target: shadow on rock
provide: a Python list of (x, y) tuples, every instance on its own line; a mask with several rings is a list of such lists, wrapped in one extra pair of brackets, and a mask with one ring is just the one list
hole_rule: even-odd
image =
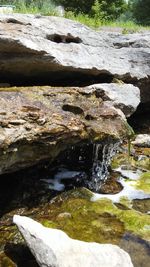
[(7, 243), (5, 246), (5, 253), (7, 257), (8, 257), (15, 263), (17, 267), (39, 267), (39, 266), (36, 261), (34, 257), (31, 253), (28, 247), (24, 244), (19, 244)]

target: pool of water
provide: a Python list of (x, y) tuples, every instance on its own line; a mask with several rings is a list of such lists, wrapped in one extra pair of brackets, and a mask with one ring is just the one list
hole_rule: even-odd
[[(28, 216), (42, 223), (43, 225), (64, 230), (69, 236), (73, 238), (90, 242), (109, 243), (118, 245), (130, 254), (134, 267), (149, 267), (150, 257), (150, 193), (139, 189), (136, 185), (142, 173), (141, 169), (135, 168), (127, 169), (123, 166), (118, 167), (108, 176), (108, 180), (100, 187), (99, 193), (93, 193), (89, 190), (84, 188), (87, 184), (91, 173), (87, 167), (88, 165), (92, 170), (92, 163), (67, 165), (59, 162), (58, 166), (50, 166), (47, 164), (32, 168), (17, 173), (1, 176), (3, 187), (0, 187), (0, 267), (36, 267), (38, 266), (17, 229), (12, 223), (13, 214)], [(82, 155), (80, 162), (84, 159), (84, 153), (80, 152)]]

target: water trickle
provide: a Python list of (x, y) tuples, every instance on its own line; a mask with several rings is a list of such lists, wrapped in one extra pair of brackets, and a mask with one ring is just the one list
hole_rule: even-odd
[(97, 143), (93, 145), (93, 163), (91, 175), (92, 176), (91, 180), (88, 185), (89, 188), (97, 192), (99, 191), (102, 184), (103, 183), (106, 181), (109, 174), (109, 167), (113, 156), (114, 156), (119, 145), (119, 142), (115, 143), (107, 144), (99, 144)]

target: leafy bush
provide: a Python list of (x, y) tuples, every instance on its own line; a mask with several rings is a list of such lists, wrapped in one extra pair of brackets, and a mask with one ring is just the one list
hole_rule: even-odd
[(120, 16), (120, 14), (124, 12), (125, 11), (127, 7), (127, 3), (123, 0), (78, 0), (55, 0), (55, 3), (63, 5), (65, 7), (66, 11), (72, 11), (76, 14), (81, 13), (87, 14), (96, 18), (96, 17), (100, 19), (111, 20), (115, 19)]
[(66, 11), (71, 11), (75, 13), (75, 14), (82, 13), (89, 14), (91, 10), (92, 5), (93, 5), (95, 0), (54, 0), (54, 2), (58, 5), (62, 4), (60, 5), (64, 6)]

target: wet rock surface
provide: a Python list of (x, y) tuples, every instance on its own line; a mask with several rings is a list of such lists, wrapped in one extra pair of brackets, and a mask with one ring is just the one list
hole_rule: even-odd
[(0, 170), (0, 174), (7, 172), (11, 172), (26, 167), (34, 165), (42, 160), (49, 159), (50, 162), (55, 159), (61, 151), (65, 150), (69, 146), (86, 141), (90, 142), (92, 141), (103, 140), (107, 138), (117, 139), (132, 134), (127, 124), (123, 113), (112, 106), (111, 102), (103, 101), (102, 98), (96, 95), (95, 90), (92, 92), (87, 92), (87, 88), (78, 88), (28, 87), (0, 88), (0, 159), (1, 163)]
[[(32, 267), (37, 266), (36, 261), (28, 251), (22, 238), (15, 227), (12, 223), (12, 218), (14, 214), (24, 215), (34, 219), (46, 226), (63, 230), (71, 237), (77, 239), (92, 242), (117, 244), (130, 254), (135, 267), (149, 266), (149, 246), (150, 236), (149, 227), (150, 223), (149, 210), (150, 201), (149, 186), (149, 172), (144, 172), (140, 178), (139, 173), (135, 174), (138, 166), (141, 173), (141, 162), (137, 160), (136, 166), (134, 161), (141, 155), (149, 156), (149, 149), (143, 148), (138, 148), (133, 162), (133, 156), (128, 157), (127, 152), (118, 155), (114, 158), (115, 168), (117, 167), (117, 163), (124, 166), (122, 171), (126, 172), (126, 177), (123, 178), (126, 184), (131, 183), (129, 184), (135, 192), (133, 196), (125, 192), (124, 196), (120, 197), (116, 203), (118, 193), (117, 190), (123, 191), (122, 187), (125, 187), (125, 184), (121, 185), (119, 173), (113, 173), (109, 176), (113, 181), (108, 179), (101, 188), (103, 192), (99, 200), (93, 202), (93, 193), (89, 190), (80, 188), (72, 191), (67, 191), (67, 186), (70, 190), (72, 183), (72, 188), (83, 185), (80, 178), (80, 184), (67, 179), (65, 186), (65, 191), (55, 197), (56, 193), (52, 189), (45, 187), (42, 180), (51, 178), (52, 180), (55, 173), (51, 168), (45, 169), (46, 166), (36, 168), (12, 174), (1, 176), (3, 187), (0, 188), (0, 208), (1, 212), (0, 229), (0, 259), (2, 266), (9, 266), (13, 267), (16, 265), (20, 267), (30, 266)], [(85, 150), (81, 147), (72, 150), (73, 156), (68, 158), (67, 153), (64, 156), (64, 162), (61, 157), (63, 167), (65, 161), (69, 167), (74, 163), (75, 173), (85, 171), (78, 161), (75, 163), (75, 156), (79, 159), (79, 153), (83, 158), (90, 153), (92, 161), (91, 145), (87, 145)], [(57, 176), (66, 177), (70, 173), (62, 170), (58, 170)], [(142, 199), (138, 199), (138, 192), (142, 192)], [(88, 166), (92, 166), (90, 161), (85, 161)], [(142, 163), (144, 167), (148, 166), (147, 163)], [(132, 172), (124, 167), (128, 167)], [(123, 152), (126, 148), (127, 147), (123, 147)]]
[[(150, 238), (148, 224), (149, 226), (150, 219), (148, 214), (142, 213), (143, 206), (141, 201), (141, 206), (137, 212), (133, 207), (132, 209), (132, 203), (126, 199), (122, 200), (118, 206), (106, 197), (96, 202), (90, 201), (93, 193), (85, 189), (81, 188), (81, 189), (65, 192), (54, 198), (48, 203), (41, 204), (35, 207), (30, 208), (22, 207), (14, 209), (2, 216), (1, 220), (0, 231), (3, 235), (0, 235), (0, 258), (3, 267), (5, 262), (9, 263), (9, 266), (13, 267), (15, 263), (19, 267), (30, 266), (37, 266), (36, 262), (27, 249), (23, 239), (14, 225), (12, 225), (12, 218), (14, 214), (24, 215), (42, 223), (43, 225), (47, 227), (60, 229), (64, 231), (71, 237), (80, 240), (91, 242), (95, 242), (107, 244), (114, 244), (118, 245), (123, 249), (128, 252), (131, 257), (134, 267), (140, 267), (142, 263), (144, 267), (149, 267), (149, 245)], [(142, 250), (142, 258), (140, 254)], [(146, 201), (150, 201), (148, 198)]]

